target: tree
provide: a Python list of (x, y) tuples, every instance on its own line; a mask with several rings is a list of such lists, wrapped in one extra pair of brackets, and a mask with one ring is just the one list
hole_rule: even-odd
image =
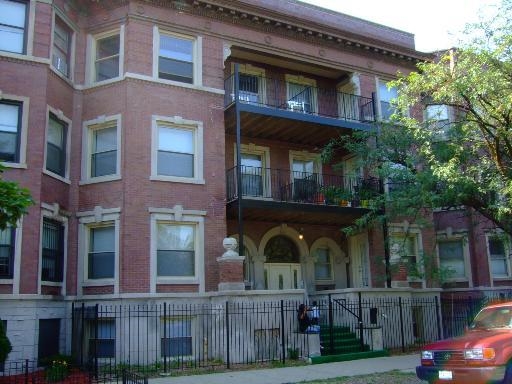
[(25, 188), (20, 187), (17, 182), (3, 180), (1, 177), (4, 169), (0, 163), (0, 231), (10, 226), (15, 227), (19, 219), (26, 213), (29, 206), (34, 204), (29, 191)]
[[(377, 225), (386, 232), (386, 223), (404, 218), (419, 225), (431, 225), (429, 213), (436, 208), (465, 207), (480, 214), (493, 222), (506, 233), (512, 234), (512, 0), (504, 0), (495, 15), (477, 24), (467, 26), (464, 34), (468, 39), (457, 48), (438, 53), (433, 61), (419, 63), (416, 71), (406, 74), (398, 74), (398, 79), (388, 85), (397, 89), (398, 98), (393, 102), (395, 112), (389, 121), (379, 121), (368, 132), (355, 132), (350, 136), (341, 137), (328, 144), (323, 151), (323, 160), (331, 163), (338, 153), (354, 153), (361, 163), (361, 167), (370, 171), (381, 183), (379, 193), (374, 195), (371, 209), (352, 226), (342, 229), (348, 234)], [(433, 255), (425, 254), (419, 266), (423, 271), (430, 270), (430, 279), (440, 282), (451, 273), (435, 267)], [(385, 259), (387, 281), (391, 283), (392, 265), (387, 243)]]
[[(508, 233), (512, 234), (512, 13), (512, 1), (505, 0), (496, 14), (485, 21), (466, 27), (465, 35), (471, 38), (459, 48), (444, 53), (438, 61), (419, 63), (417, 72), (401, 77), (390, 85), (398, 88), (396, 123), (407, 131), (418, 157), (416, 165), (421, 164), (422, 171), (428, 168), (428, 183), (435, 192), (431, 201), (439, 206), (464, 206), (472, 208)], [(430, 105), (430, 111), (435, 110), (435, 106), (448, 106), (452, 113), (450, 120), (440, 125), (436, 115), (424, 122), (420, 112), (408, 115), (408, 111), (418, 111), (417, 105)], [(414, 179), (421, 182), (424, 176), (418, 172)]]
[[(330, 143), (324, 150), (324, 160), (331, 160), (340, 147), (358, 154), (363, 167), (373, 171), (380, 180), (391, 181), (392, 192), (378, 196), (379, 204), (347, 231), (381, 222), (391, 217), (404, 216), (412, 217), (420, 221), (424, 218), (423, 213), (432, 208), (466, 206), (478, 212), (508, 233), (512, 233), (512, 0), (504, 0), (494, 17), (466, 27), (464, 34), (469, 39), (458, 48), (439, 54), (435, 61), (418, 63), (417, 70), (406, 75), (398, 73), (398, 79), (388, 85), (397, 88), (398, 97), (394, 102), (395, 111), (390, 122), (378, 122), (370, 132), (357, 132), (350, 137), (340, 138)], [(425, 108), (440, 114), (445, 105), (451, 111), (448, 120), (434, 114), (424, 119)]]

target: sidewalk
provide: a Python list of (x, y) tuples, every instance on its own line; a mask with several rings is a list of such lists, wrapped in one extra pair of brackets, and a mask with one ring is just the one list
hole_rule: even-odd
[(333, 378), (343, 376), (353, 376), (397, 370), (415, 372), (415, 368), (419, 363), (419, 353), (415, 354), (383, 357), (331, 363), (292, 367), (264, 369), (259, 369), (244, 371), (236, 371), (221, 373), (215, 373), (200, 375), (176, 377), (166, 377), (151, 379), (149, 380), (150, 384), (285, 384), (313, 380)]

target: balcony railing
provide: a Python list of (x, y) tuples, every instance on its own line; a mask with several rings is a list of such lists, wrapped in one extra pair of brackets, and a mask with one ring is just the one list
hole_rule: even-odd
[[(284, 202), (336, 205), (358, 207), (367, 207), (370, 200), (378, 194), (379, 188), (378, 180), (373, 178), (365, 179), (344, 176), (292, 171), (259, 167), (241, 166), (241, 194), (243, 198), (262, 199)], [(227, 170), (227, 201), (233, 201), (240, 197), (237, 186), (237, 166)]]
[[(312, 114), (324, 117), (360, 122), (375, 122), (374, 104), (372, 98), (340, 92), (333, 88), (327, 89), (283, 81), (278, 79), (240, 73), (239, 74), (238, 101), (262, 107), (286, 110), (298, 113)], [(225, 106), (227, 107), (236, 100), (234, 83), (235, 75), (231, 75), (225, 81)]]

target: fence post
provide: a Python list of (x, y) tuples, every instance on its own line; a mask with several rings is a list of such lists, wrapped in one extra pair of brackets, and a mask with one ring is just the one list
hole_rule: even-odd
[(284, 325), (285, 327), (284, 316), (284, 300), (281, 300), (281, 335), (282, 355), (282, 363), (285, 364), (286, 357), (285, 353), (286, 351), (285, 347), (286, 343), (285, 336), (285, 332)]
[(95, 306), (94, 327), (94, 346), (93, 351), (94, 365), (94, 375), (95, 379), (98, 379), (98, 368), (99, 370), (98, 363), (99, 365), (97, 354), (98, 334), (98, 318), (99, 314), (98, 313), (99, 309), (99, 305), (97, 303)]
[(228, 301), (226, 301), (225, 305), (226, 305), (225, 309), (226, 319), (226, 368), (230, 370), (230, 327), (229, 314), (229, 310)]
[(331, 294), (328, 294), (329, 304), (329, 311), (328, 309), (329, 317), (329, 331), (330, 353), (334, 355), (334, 341), (333, 328), (334, 330), (333, 323), (333, 308), (332, 303)]
[(405, 342), (404, 329), (403, 312), (402, 301), (402, 297), (399, 297), (399, 306), (400, 320), (401, 338), (402, 352), (405, 352)]
[(163, 348), (164, 368), (164, 372), (167, 373), (167, 345), (169, 342), (167, 339), (167, 302), (164, 302), (164, 315), (163, 319), (164, 335), (164, 340), (162, 348)]
[(360, 339), (361, 351), (362, 353), (364, 350), (364, 340), (363, 325), (362, 306), (362, 298), (360, 290), (358, 293), (358, 303), (359, 307), (358, 314), (359, 335)]
[(438, 298), (437, 296), (433, 297), (435, 298), (436, 316), (437, 322), (438, 340), (440, 340), (442, 338), (441, 333), (441, 325), (442, 319), (440, 316), (440, 311)]
[(27, 358), (25, 361), (25, 366), (24, 379), (24, 383), (27, 384), (28, 384), (29, 380), (29, 361)]

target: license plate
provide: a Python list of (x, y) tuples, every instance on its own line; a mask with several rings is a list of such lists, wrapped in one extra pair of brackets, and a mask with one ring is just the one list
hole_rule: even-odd
[(438, 372), (438, 375), (439, 379), (447, 380), (451, 380), (453, 378), (452, 371), (450, 371), (442, 370)]

